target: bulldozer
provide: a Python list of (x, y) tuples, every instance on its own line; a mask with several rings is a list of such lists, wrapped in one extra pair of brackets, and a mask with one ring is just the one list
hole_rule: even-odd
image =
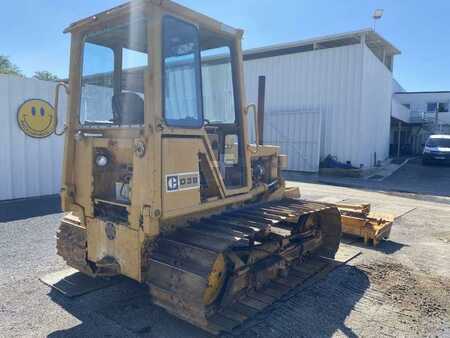
[(66, 121), (61, 203), (65, 213), (57, 233), (57, 252), (70, 266), (91, 277), (109, 277), (123, 275), (146, 285), (152, 302), (178, 317), (212, 333), (230, 330), (244, 322), (322, 269), (338, 250), (341, 234), (341, 221), (338, 209), (334, 205), (301, 200), (298, 189), (287, 188), (281, 173), (288, 161), (278, 146), (264, 145), (261, 139), (261, 115), (256, 106), (246, 103), (241, 42), (244, 32), (168, 0), (141, 0), (125, 4), (74, 23), (65, 30), (71, 34), (69, 82), (57, 86), (55, 107), (62, 87), (66, 89), (69, 99)]

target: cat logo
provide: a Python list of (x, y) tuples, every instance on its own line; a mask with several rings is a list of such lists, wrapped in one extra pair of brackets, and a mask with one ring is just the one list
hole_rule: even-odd
[(200, 186), (199, 172), (193, 172), (191, 173), (184, 173), (168, 175), (166, 177), (166, 191), (169, 192), (181, 191), (194, 189), (198, 189)]
[(178, 176), (174, 175), (169, 175), (171, 176), (167, 176), (167, 191), (169, 192), (178, 190)]
[(19, 126), (26, 135), (35, 138), (44, 138), (49, 136), (54, 133), (56, 126), (56, 121), (55, 110), (48, 102), (40, 99), (32, 99), (24, 102), (19, 108), (17, 114), (17, 119)]

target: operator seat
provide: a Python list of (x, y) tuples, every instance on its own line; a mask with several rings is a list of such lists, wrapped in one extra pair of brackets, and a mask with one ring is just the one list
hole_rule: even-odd
[(134, 125), (139, 124), (139, 125), (144, 123), (144, 101), (138, 94), (131, 92), (123, 92), (119, 94), (112, 97), (112, 105), (114, 120), (114, 122), (123, 125)]

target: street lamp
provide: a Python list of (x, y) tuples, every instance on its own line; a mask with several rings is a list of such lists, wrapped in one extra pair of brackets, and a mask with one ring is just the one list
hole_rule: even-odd
[(382, 9), (377, 9), (373, 12), (373, 16), (372, 17), (374, 21), (374, 23), (373, 28), (375, 32), (376, 22), (377, 20), (381, 19), (384, 13), (384, 10)]

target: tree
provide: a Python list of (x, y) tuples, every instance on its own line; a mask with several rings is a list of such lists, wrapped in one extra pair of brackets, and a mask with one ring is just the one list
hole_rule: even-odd
[(46, 81), (56, 81), (54, 82), (60, 81), (60, 80), (57, 75), (54, 74), (48, 71), (37, 71), (36, 73), (35, 71), (33, 78)]
[(10, 61), (8, 56), (2, 55), (0, 55), (0, 74), (5, 74), (23, 76), (19, 67), (14, 64)]

